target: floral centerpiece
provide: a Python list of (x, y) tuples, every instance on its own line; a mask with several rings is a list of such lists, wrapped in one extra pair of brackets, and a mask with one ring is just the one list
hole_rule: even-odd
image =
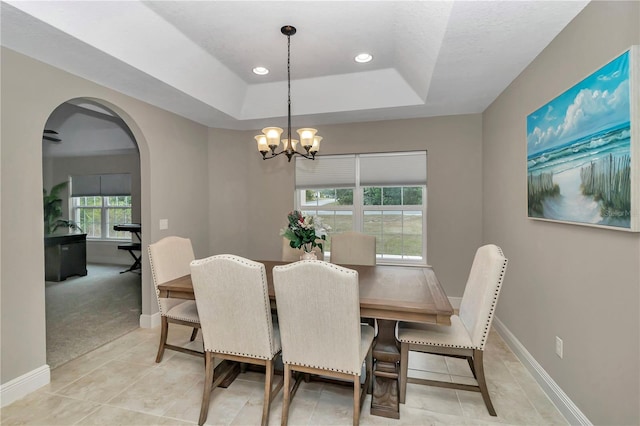
[(326, 241), (327, 232), (331, 227), (322, 223), (321, 219), (317, 216), (310, 216), (296, 209), (287, 215), (288, 223), (287, 227), (281, 230), (281, 235), (288, 239), (291, 248), (303, 249), (305, 253), (311, 253), (314, 247), (319, 247), (322, 252), (323, 248), (323, 242)]

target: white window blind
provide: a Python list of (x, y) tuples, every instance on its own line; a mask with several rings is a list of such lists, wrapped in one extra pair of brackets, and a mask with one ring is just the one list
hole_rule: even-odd
[(72, 176), (71, 181), (71, 197), (88, 196), (100, 196), (100, 175), (85, 175), (83, 176)]
[(337, 156), (326, 156), (316, 157), (315, 161), (300, 158), (296, 158), (295, 167), (295, 177), (296, 189), (313, 189), (354, 187), (356, 183), (356, 170), (355, 155), (341, 155)]
[(360, 186), (389, 186), (426, 185), (427, 176), (426, 171), (427, 162), (426, 155), (426, 151), (412, 151), (414, 152), (367, 154), (360, 154), (359, 158), (360, 162)]
[(131, 175), (127, 173), (128, 174), (111, 174), (101, 175), (101, 196), (114, 196), (131, 195)]
[(131, 175), (127, 173), (122, 174), (85, 175), (81, 176), (72, 176), (71, 181), (71, 197), (94, 196), (116, 196), (131, 195)]

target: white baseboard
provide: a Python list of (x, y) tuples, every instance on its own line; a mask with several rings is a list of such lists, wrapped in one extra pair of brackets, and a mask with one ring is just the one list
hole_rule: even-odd
[[(565, 417), (570, 424), (594, 426), (589, 420), (556, 383), (506, 326), (496, 317), (493, 322), (494, 327), (521, 362), (530, 372), (543, 390)], [(50, 369), (47, 364), (41, 367), (12, 380), (0, 386), (0, 400), (3, 407), (50, 383)], [(149, 315), (140, 315), (140, 328), (153, 328), (159, 326), (161, 322), (161, 317), (159, 312)], [(454, 308), (459, 308), (461, 298), (449, 297), (450, 302)]]
[(4, 407), (18, 400), (44, 386), (50, 383), (50, 369), (48, 365), (44, 365), (12, 380), (0, 386), (0, 396), (1, 406)]
[(594, 426), (589, 420), (557, 384), (506, 326), (495, 316), (493, 323), (495, 329), (514, 353), (533, 376), (543, 390), (571, 425), (581, 425)]
[(462, 298), (460, 297), (448, 297), (449, 300), (451, 304), (454, 309), (459, 309), (461, 302)]
[(157, 313), (151, 315), (147, 315), (141, 314), (140, 317), (140, 327), (143, 328), (153, 328), (157, 327), (161, 325), (161, 316), (159, 312), (155, 312)]
[(125, 269), (133, 263), (132, 258), (127, 259), (123, 259), (115, 256), (102, 256), (98, 257), (87, 257), (87, 263), (90, 264), (114, 265), (126, 267), (122, 269)]
[[(4, 407), (20, 399), (46, 385), (50, 383), (50, 368), (47, 364), (12, 380), (4, 384), (0, 385), (0, 407)], [(140, 315), (140, 328), (152, 328), (160, 326), (161, 322), (161, 317), (159, 312), (151, 315)]]

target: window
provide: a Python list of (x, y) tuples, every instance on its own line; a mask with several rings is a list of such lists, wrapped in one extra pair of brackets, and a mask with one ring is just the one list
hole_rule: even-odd
[[(299, 204), (296, 208), (306, 213), (319, 216), (323, 222), (331, 227), (330, 233), (338, 233), (354, 229), (354, 221), (353, 188), (334, 188), (332, 189), (322, 189), (316, 190), (308, 189), (299, 191), (300, 200)], [(325, 253), (330, 252), (330, 239), (329, 237), (323, 248)]]
[(423, 223), (424, 217), (422, 208), (423, 192), (423, 187), (418, 186), (404, 187), (363, 187), (363, 232), (375, 236), (378, 255), (380, 259), (389, 261), (406, 260), (423, 261)]
[[(318, 157), (315, 161), (296, 159), (296, 208), (319, 217), (332, 228), (330, 233), (338, 233), (353, 230), (376, 236), (377, 255), (380, 262), (426, 263), (426, 151), (416, 152), (325, 156)], [(330, 238), (325, 247), (325, 253), (331, 253)]]
[(73, 215), (74, 219), (87, 234), (87, 238), (104, 239), (119, 239), (130, 240), (130, 233), (127, 231), (114, 231), (113, 226), (117, 224), (126, 223), (131, 223), (131, 196), (86, 196), (84, 197), (72, 197)]
[(71, 203), (72, 217), (87, 234), (87, 238), (94, 239), (115, 239), (130, 240), (130, 233), (126, 231), (113, 231), (113, 225), (132, 222), (132, 211), (130, 189), (130, 174), (110, 174), (108, 175), (95, 175), (75, 176), (71, 177)]

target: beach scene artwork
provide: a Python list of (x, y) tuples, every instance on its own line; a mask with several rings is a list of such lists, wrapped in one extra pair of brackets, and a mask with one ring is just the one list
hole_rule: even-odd
[(631, 157), (630, 63), (631, 52), (627, 51), (540, 108), (527, 116), (527, 155), (528, 217), (626, 229), (631, 229), (632, 206)]

